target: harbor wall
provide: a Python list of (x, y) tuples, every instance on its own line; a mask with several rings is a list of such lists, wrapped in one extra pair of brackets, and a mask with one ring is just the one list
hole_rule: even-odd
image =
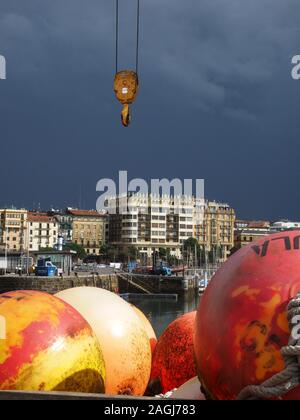
[(158, 276), (136, 275), (132, 275), (129, 274), (125, 275), (120, 275), (119, 280), (119, 287), (120, 293), (135, 293), (140, 292), (137, 286), (140, 286), (147, 290), (151, 293), (156, 294), (177, 294), (181, 296), (189, 294), (194, 294), (197, 289), (198, 284), (196, 280), (191, 278), (187, 279), (183, 277), (168, 277)]
[(109, 275), (98, 275), (90, 276), (92, 275), (82, 276), (58, 277), (50, 278), (43, 277), (11, 276), (4, 276), (0, 277), (0, 294), (11, 291), (22, 290), (33, 290), (45, 292), (51, 294), (55, 294), (66, 289), (85, 286), (86, 287), (96, 287), (105, 289), (114, 292), (118, 291), (118, 278), (114, 273)]
[(44, 277), (26, 276), (0, 276), (0, 294), (11, 291), (22, 290), (33, 290), (45, 292), (51, 294), (55, 294), (66, 289), (78, 287), (93, 287), (102, 288), (114, 292), (125, 293), (144, 293), (145, 290), (153, 294), (176, 294), (180, 296), (194, 294), (197, 289), (197, 285), (195, 279), (186, 279), (182, 277), (170, 277), (156, 276), (138, 275), (118, 274), (92, 275), (88, 274), (86, 275), (48, 278)]

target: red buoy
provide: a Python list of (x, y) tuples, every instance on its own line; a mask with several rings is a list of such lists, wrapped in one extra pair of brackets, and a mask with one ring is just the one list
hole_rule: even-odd
[(193, 339), (194, 331), (194, 327), (196, 312), (191, 312), (179, 318), (170, 324), (159, 340), (154, 351), (151, 378), (151, 384), (157, 393), (166, 393), (181, 386), (196, 375), (196, 371), (194, 359)]
[[(300, 290), (300, 230), (271, 235), (243, 248), (231, 257), (216, 274), (206, 291), (200, 303), (196, 318), (195, 351), (198, 375), (208, 393), (215, 399), (235, 399), (246, 386), (260, 384), (285, 368), (280, 349), (288, 344), (290, 333), (287, 317), (287, 307), (289, 302)], [(300, 387), (284, 396), (285, 399), (295, 398), (300, 400)]]

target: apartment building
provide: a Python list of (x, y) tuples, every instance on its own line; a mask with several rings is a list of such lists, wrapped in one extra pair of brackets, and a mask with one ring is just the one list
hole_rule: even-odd
[(106, 239), (107, 221), (107, 214), (101, 214), (94, 210), (84, 210), (74, 209), (68, 208), (66, 213), (72, 218), (71, 224), (72, 226), (72, 242), (79, 245), (83, 246), (85, 250), (88, 255), (100, 255), (101, 246), (105, 243)]
[(57, 221), (58, 227), (58, 236), (62, 239), (62, 243), (65, 244), (72, 243), (73, 239), (73, 216), (69, 214), (68, 215), (68, 211), (54, 210), (48, 211), (48, 215), (53, 217)]
[[(196, 237), (206, 250), (210, 251), (213, 245), (224, 246), (224, 260), (229, 254), (234, 242), (233, 234), (234, 230), (235, 213), (229, 206), (216, 203), (206, 203), (202, 200), (198, 202), (194, 197), (178, 196), (180, 197), (147, 195), (138, 194), (131, 197), (123, 196), (109, 199), (109, 242), (119, 248), (126, 246), (133, 245), (137, 248), (140, 254), (145, 254), (149, 259), (155, 249), (168, 248), (171, 254), (179, 258), (182, 256), (182, 247), (185, 241), (192, 237)], [(111, 209), (116, 209), (116, 214), (111, 214)]]
[(218, 260), (225, 261), (230, 255), (231, 251), (234, 246), (234, 240), (235, 212), (228, 204), (215, 202), (216, 201), (208, 201), (203, 204), (202, 211), (204, 215), (202, 220), (199, 222), (195, 221), (194, 231), (194, 235), (197, 240), (204, 251), (210, 252), (213, 251), (218, 255)]
[(272, 223), (270, 230), (271, 230), (271, 233), (286, 231), (295, 230), (300, 230), (300, 222), (295, 222), (287, 220), (282, 220)]
[(27, 249), (28, 240), (27, 225), (27, 216), (28, 212), (24, 209), (17, 209), (14, 208), (10, 209), (0, 209), (0, 248), (3, 250), (7, 249), (9, 251), (21, 252)]
[(269, 235), (271, 232), (271, 223), (268, 221), (248, 221), (238, 220), (235, 222), (234, 243), (234, 248), (238, 250), (239, 249), (255, 241), (260, 239), (265, 236)]
[(29, 212), (27, 220), (28, 230), (28, 235), (29, 251), (38, 251), (44, 248), (48, 248), (53, 249), (58, 243), (58, 225), (56, 219), (50, 216), (46, 213), (36, 212)]

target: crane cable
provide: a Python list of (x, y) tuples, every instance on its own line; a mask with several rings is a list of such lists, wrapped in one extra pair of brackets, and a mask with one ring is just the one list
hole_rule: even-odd
[[(137, 0), (137, 22), (136, 43), (136, 74), (138, 74), (139, 66), (139, 46), (140, 26), (140, 0)], [(119, 63), (118, 64), (119, 54), (119, 0), (116, 0), (116, 73), (118, 73)]]

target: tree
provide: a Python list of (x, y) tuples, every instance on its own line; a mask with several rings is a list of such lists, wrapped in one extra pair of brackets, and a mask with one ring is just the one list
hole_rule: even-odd
[(116, 256), (116, 249), (110, 245), (106, 244), (102, 244), (101, 248), (100, 249), (100, 253), (104, 259), (105, 259), (106, 263), (110, 260), (115, 260)]
[(197, 240), (198, 239), (196, 239), (192, 237), (191, 237), (185, 241), (184, 244), (184, 249), (187, 250), (192, 249), (194, 250), (196, 246), (197, 250), (199, 248), (199, 244)]
[(179, 260), (176, 256), (169, 254), (171, 255), (169, 255), (167, 260), (169, 265), (175, 267), (179, 265)]
[(168, 250), (165, 248), (159, 248), (159, 257), (162, 259), (166, 259), (168, 255)]
[(126, 263), (127, 263), (130, 261), (134, 261), (137, 259), (138, 255), (138, 250), (135, 246), (131, 245), (132, 246), (125, 246), (118, 250), (118, 258), (121, 262)]
[[(198, 265), (201, 248), (196, 238), (190, 237), (185, 241), (183, 245), (184, 255), (184, 260), (187, 262), (188, 266), (194, 266)], [(197, 262), (196, 260), (197, 257)]]
[(131, 261), (134, 260), (136, 260), (138, 255), (138, 249), (134, 246), (129, 246), (127, 250), (128, 256)]
[(43, 252), (45, 253), (49, 252), (53, 252), (54, 248), (48, 247), (43, 247), (45, 248), (41, 248), (40, 247), (39, 252)]
[(74, 251), (77, 253), (77, 257), (82, 260), (83, 260), (86, 258), (87, 254), (83, 246), (73, 243), (68, 244), (64, 245), (63, 249), (67, 251)]

